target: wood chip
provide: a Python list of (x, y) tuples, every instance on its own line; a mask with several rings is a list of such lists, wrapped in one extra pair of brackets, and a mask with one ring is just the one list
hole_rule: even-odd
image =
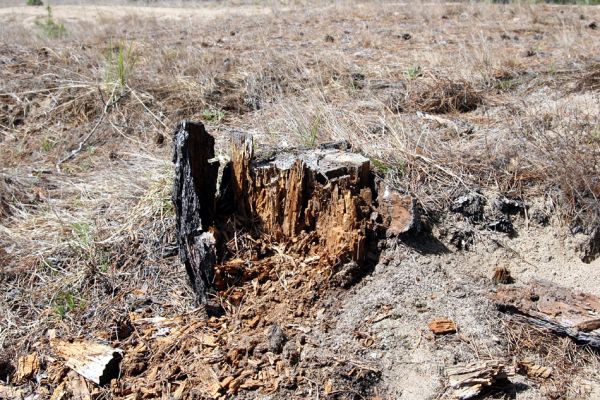
[(15, 380), (19, 383), (23, 383), (28, 380), (34, 377), (38, 372), (40, 368), (40, 360), (36, 352), (31, 354), (23, 356), (18, 359), (16, 375)]
[(552, 368), (539, 365), (528, 359), (517, 362), (517, 371), (525, 374), (529, 377), (534, 378), (541, 378), (545, 379), (549, 378), (552, 374)]
[(431, 321), (428, 325), (429, 328), (434, 334), (439, 335), (449, 334), (456, 333), (457, 329), (456, 324), (452, 320), (445, 318), (439, 318)]
[(50, 400), (61, 400), (66, 399), (70, 396), (69, 395), (67, 391), (67, 383), (68, 382), (64, 381), (63, 382), (59, 384), (53, 392), (51, 397)]
[(55, 354), (59, 357), (65, 360), (65, 365), (72, 369), (87, 379), (99, 385), (103, 385), (110, 382), (111, 379), (116, 378), (119, 374), (119, 364), (122, 357), (122, 350), (94, 342), (87, 341), (73, 342), (73, 343), (57, 340), (51, 342), (52, 348)]

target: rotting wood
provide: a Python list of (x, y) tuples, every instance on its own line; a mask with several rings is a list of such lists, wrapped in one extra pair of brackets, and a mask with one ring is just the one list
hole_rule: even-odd
[(457, 332), (457, 326), (455, 322), (449, 319), (445, 318), (438, 318), (429, 322), (428, 327), (434, 334), (439, 335), (451, 334)]
[[(214, 158), (214, 140), (199, 123), (183, 122), (177, 126), (174, 139), (175, 178), (173, 196), (177, 217), (177, 225), (180, 254), (200, 303), (206, 305), (208, 292), (216, 288), (223, 289), (230, 285), (218, 275), (224, 268), (215, 268), (218, 253), (221, 260), (222, 238), (235, 236), (238, 229), (243, 226), (257, 238), (269, 243), (283, 243), (288, 254), (318, 256), (320, 265), (329, 264), (339, 284), (345, 287), (355, 281), (367, 263), (377, 259), (377, 242), (382, 236), (397, 236), (418, 228), (418, 216), (414, 199), (393, 189), (377, 179), (371, 170), (369, 159), (359, 154), (348, 151), (349, 146), (345, 141), (310, 149), (290, 149), (278, 151), (266, 156), (255, 156), (252, 136), (242, 133), (234, 133), (231, 137), (230, 161), (222, 165)], [(245, 264), (227, 265), (248, 279), (244, 272)]]
[(453, 366), (446, 369), (446, 373), (448, 381), (448, 389), (446, 392), (445, 398), (465, 400), (475, 398), (482, 394), (485, 390), (496, 384), (498, 380), (507, 379), (512, 372), (508, 371), (506, 367), (502, 362), (495, 360), (486, 360), (488, 361), (469, 363), (471, 364)]
[(38, 372), (40, 368), (40, 361), (39, 357), (37, 353), (32, 353), (25, 356), (19, 357), (17, 364), (17, 368), (16, 372), (15, 377), (16, 382), (21, 383), (34, 377)]
[(56, 356), (64, 360), (65, 365), (87, 379), (99, 385), (104, 385), (110, 382), (111, 379), (117, 378), (119, 374), (120, 362), (122, 358), (122, 350), (98, 343), (87, 341), (70, 342), (55, 340), (51, 342), (52, 349)]
[(491, 298), (501, 310), (510, 313), (521, 316), (531, 323), (549, 330), (557, 334), (569, 336), (576, 340), (596, 347), (600, 346), (600, 298), (590, 294), (575, 291), (557, 286), (550, 282), (544, 281), (532, 281), (529, 286), (500, 286)]
[(524, 374), (532, 378), (541, 378), (545, 379), (549, 378), (552, 374), (552, 368), (550, 367), (542, 366), (529, 359), (524, 359), (516, 363), (517, 372)]

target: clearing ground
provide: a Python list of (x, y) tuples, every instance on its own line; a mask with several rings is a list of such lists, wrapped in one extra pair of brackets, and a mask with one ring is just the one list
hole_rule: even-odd
[[(0, 11), (0, 398), (51, 398), (138, 399), (147, 398), (336, 399), (435, 399), (449, 396), (447, 372), (452, 366), (495, 360), (512, 367), (526, 359), (553, 372), (545, 377), (517, 373), (482, 393), (489, 398), (544, 399), (600, 399), (598, 350), (534, 327), (499, 311), (489, 297), (498, 289), (491, 278), (498, 267), (508, 268), (516, 286), (537, 279), (600, 296), (600, 164), (600, 8), (591, 6), (511, 4), (336, 2), (238, 4), (227, 2), (138, 5), (134, 3), (72, 4), (62, 1), (50, 9), (6, 3)], [(227, 281), (214, 299), (225, 313), (210, 316), (197, 304), (178, 254), (175, 214), (171, 198), (174, 174), (171, 141), (176, 124), (181, 120), (201, 121), (215, 138), (218, 157), (226, 154), (232, 132), (252, 134), (258, 153), (297, 147), (309, 150), (327, 142), (348, 140), (387, 184), (415, 198), (420, 217), (419, 228), (399, 237), (380, 239), (373, 267), (353, 285), (335, 285), (338, 270), (291, 244), (255, 237), (240, 229), (227, 244), (229, 258), (221, 265), (226, 276), (234, 267), (242, 278)], [(119, 378), (101, 387), (72, 372), (57, 355), (56, 341), (93, 341), (124, 350)], [(427, 324), (437, 318), (450, 318), (458, 327), (456, 334), (434, 335)], [(36, 354), (33, 374), (21, 372), (23, 356)]]

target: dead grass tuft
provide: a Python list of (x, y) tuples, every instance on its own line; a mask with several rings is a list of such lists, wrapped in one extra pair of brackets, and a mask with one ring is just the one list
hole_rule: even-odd
[(411, 81), (408, 86), (403, 108), (408, 111), (419, 111), (429, 113), (437, 114), (456, 113), (454, 112), (464, 113), (476, 110), (483, 102), (483, 96), (470, 82), (463, 80), (454, 81), (446, 78), (434, 78), (430, 80), (422, 80), (418, 79)]
[(580, 92), (591, 91), (595, 91), (600, 90), (600, 62), (594, 62), (587, 66), (582, 76), (577, 80), (576, 85), (576, 90)]
[(578, 344), (568, 337), (559, 337), (541, 328), (537, 328), (524, 321), (511, 319), (503, 323), (504, 329), (508, 344), (508, 351), (517, 365), (526, 360), (542, 367), (551, 369), (551, 374), (548, 378), (532, 376), (528, 377), (541, 386), (546, 395), (551, 399), (559, 399), (574, 398), (573, 394), (580, 390), (581, 383), (572, 379), (585, 370), (597, 370), (600, 365), (600, 353), (592, 347)]

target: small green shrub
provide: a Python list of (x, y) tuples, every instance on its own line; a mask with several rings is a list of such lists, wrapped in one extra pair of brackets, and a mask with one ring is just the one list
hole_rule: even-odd
[(43, 6), (43, 4), (42, 0), (27, 0), (27, 3), (25, 3), (29, 6)]
[(309, 147), (314, 147), (316, 146), (319, 130), (321, 123), (321, 116), (316, 116), (312, 121), (308, 129), (304, 129), (301, 133), (302, 139), (305, 145)]
[(48, 136), (43, 138), (41, 145), (41, 150), (46, 153), (51, 151), (51, 150), (55, 148), (57, 141), (55, 138)]
[(409, 68), (408, 69), (406, 73), (408, 78), (412, 80), (422, 76), (422, 70), (420, 66), (418, 66)]
[(63, 319), (76, 308), (77, 304), (75, 297), (73, 293), (69, 291), (61, 291), (56, 297), (53, 302), (53, 308), (54, 312), (59, 318)]
[(40, 29), (44, 36), (51, 38), (60, 38), (66, 36), (66, 30), (65, 26), (61, 23), (55, 22), (52, 16), (52, 11), (50, 6), (48, 4), (47, 8), (47, 18), (43, 21), (36, 21), (36, 24)]
[(371, 162), (373, 166), (376, 171), (382, 174), (386, 174), (391, 172), (393, 168), (392, 167), (392, 166), (385, 162), (381, 160), (372, 157)]
[(202, 114), (202, 118), (206, 121), (212, 123), (219, 123), (225, 116), (225, 112), (221, 110), (215, 109), (208, 109), (208, 108), (203, 110)]
[(125, 88), (130, 77), (134, 70), (138, 58), (133, 45), (122, 43), (115, 46), (111, 44), (109, 50), (106, 56), (106, 75), (105, 77), (107, 85), (113, 87), (111, 88), (117, 87), (121, 89)]

